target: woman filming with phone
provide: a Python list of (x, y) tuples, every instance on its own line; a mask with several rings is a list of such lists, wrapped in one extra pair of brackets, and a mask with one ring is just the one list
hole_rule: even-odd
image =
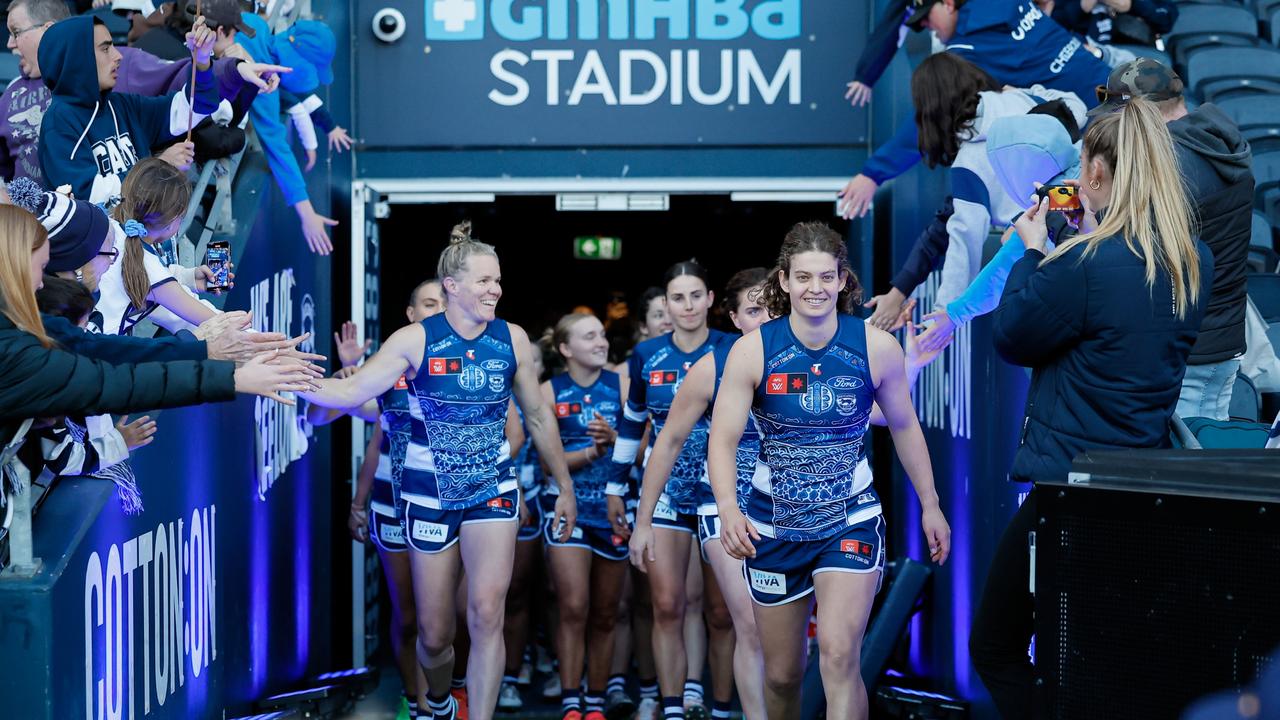
[[(994, 346), (1006, 361), (1033, 369), (1022, 436), (1009, 476), (1018, 483), (1065, 477), (1075, 457), (1086, 450), (1169, 447), (1168, 430), (1213, 273), (1212, 253), (1195, 238), (1191, 209), (1183, 189), (1168, 130), (1155, 105), (1135, 98), (1118, 112), (1096, 119), (1084, 134), (1079, 193), (1083, 207), (1079, 235), (1064, 241), (1046, 255), (1048, 198), (1041, 200), (1015, 224), (1027, 251), (1010, 272), (993, 324)], [(970, 655), (1003, 718), (1030, 718), (1036, 702), (1033, 671), (1026, 652), (1033, 630), (1027, 547), (1034, 519), (1036, 490), (1032, 489), (1000, 539), (971, 631)]]

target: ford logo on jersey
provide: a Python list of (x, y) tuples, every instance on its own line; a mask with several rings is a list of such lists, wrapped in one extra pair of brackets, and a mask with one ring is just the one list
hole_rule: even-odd
[(830, 379), (827, 384), (833, 389), (838, 390), (847, 390), (856, 389), (862, 387), (863, 381), (857, 377), (849, 376), (841, 376)]

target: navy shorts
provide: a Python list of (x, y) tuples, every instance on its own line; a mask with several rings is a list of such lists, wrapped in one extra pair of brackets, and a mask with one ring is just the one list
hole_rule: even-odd
[(718, 514), (699, 514), (697, 517), (697, 532), (699, 547), (699, 552), (704, 563), (710, 562), (705, 549), (705, 545), (708, 541), (719, 539), (721, 530)]
[(426, 508), (412, 503), (406, 504), (405, 517), (405, 534), (409, 547), (416, 551), (431, 554), (443, 551), (458, 541), (461, 525), (491, 522), (516, 522), (519, 515), (519, 489), (514, 489), (471, 507), (455, 510), (442, 510)]
[(375, 503), (370, 507), (369, 518), (369, 536), (376, 547), (385, 552), (405, 552), (409, 548), (405, 542), (404, 526), (402, 511)]
[(536, 496), (532, 499), (526, 500), (526, 505), (530, 516), (528, 525), (521, 525), (518, 531), (517, 540), (521, 542), (533, 541), (541, 538), (541, 530), (544, 514), (541, 502), (541, 496)]
[(680, 513), (671, 505), (669, 496), (664, 492), (660, 497), (654, 509), (652, 524), (654, 528), (662, 528), (695, 534), (697, 532), (698, 516), (693, 513)]
[(627, 559), (630, 554), (626, 539), (614, 533), (608, 528), (585, 527), (576, 524), (569, 539), (564, 542), (559, 541), (558, 527), (553, 515), (549, 514), (544, 518), (543, 529), (543, 540), (549, 548), (572, 547), (587, 549), (606, 560), (619, 561)]
[(369, 537), (376, 547), (385, 552), (403, 552), (408, 549), (404, 539), (403, 504), (398, 501), (398, 495), (390, 481), (375, 478), (373, 486), (368, 518), (369, 524)]
[(884, 520), (881, 514), (853, 525), (849, 525), (833, 537), (812, 541), (791, 541), (763, 538), (755, 542), (756, 556), (745, 560), (744, 571), (754, 603), (769, 606), (787, 604), (814, 591), (813, 576), (823, 572), (839, 572), (864, 574), (882, 571), (884, 561)]

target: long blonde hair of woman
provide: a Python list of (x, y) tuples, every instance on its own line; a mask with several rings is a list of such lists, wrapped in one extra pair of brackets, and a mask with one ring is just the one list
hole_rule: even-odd
[(32, 214), (19, 207), (11, 205), (0, 205), (0, 312), (19, 328), (35, 336), (44, 347), (52, 347), (53, 343), (46, 333), (39, 312), (29, 273), (32, 253), (47, 242), (47, 234), (45, 230)]
[(1188, 309), (1198, 303), (1201, 279), (1192, 207), (1188, 200), (1173, 148), (1173, 141), (1156, 104), (1135, 98), (1118, 111), (1094, 120), (1085, 133), (1082, 152), (1090, 162), (1097, 157), (1112, 168), (1113, 184), (1109, 206), (1094, 232), (1082, 234), (1059, 245), (1041, 264), (1052, 262), (1078, 245), (1087, 244), (1085, 255), (1093, 252), (1101, 242), (1115, 236), (1121, 237), (1134, 254), (1144, 259), (1148, 288), (1154, 285), (1158, 270), (1165, 270), (1171, 277), (1176, 316), (1183, 319)]

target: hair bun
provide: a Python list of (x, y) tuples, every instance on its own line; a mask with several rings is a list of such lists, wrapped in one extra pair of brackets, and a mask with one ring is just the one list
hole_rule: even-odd
[(450, 236), (450, 245), (470, 242), (473, 240), (471, 234), (472, 224), (470, 220), (464, 220), (453, 227)]
[(7, 189), (13, 204), (26, 210), (34, 215), (38, 215), (46, 202), (46, 192), (39, 184), (27, 177), (20, 177), (7, 184)]

